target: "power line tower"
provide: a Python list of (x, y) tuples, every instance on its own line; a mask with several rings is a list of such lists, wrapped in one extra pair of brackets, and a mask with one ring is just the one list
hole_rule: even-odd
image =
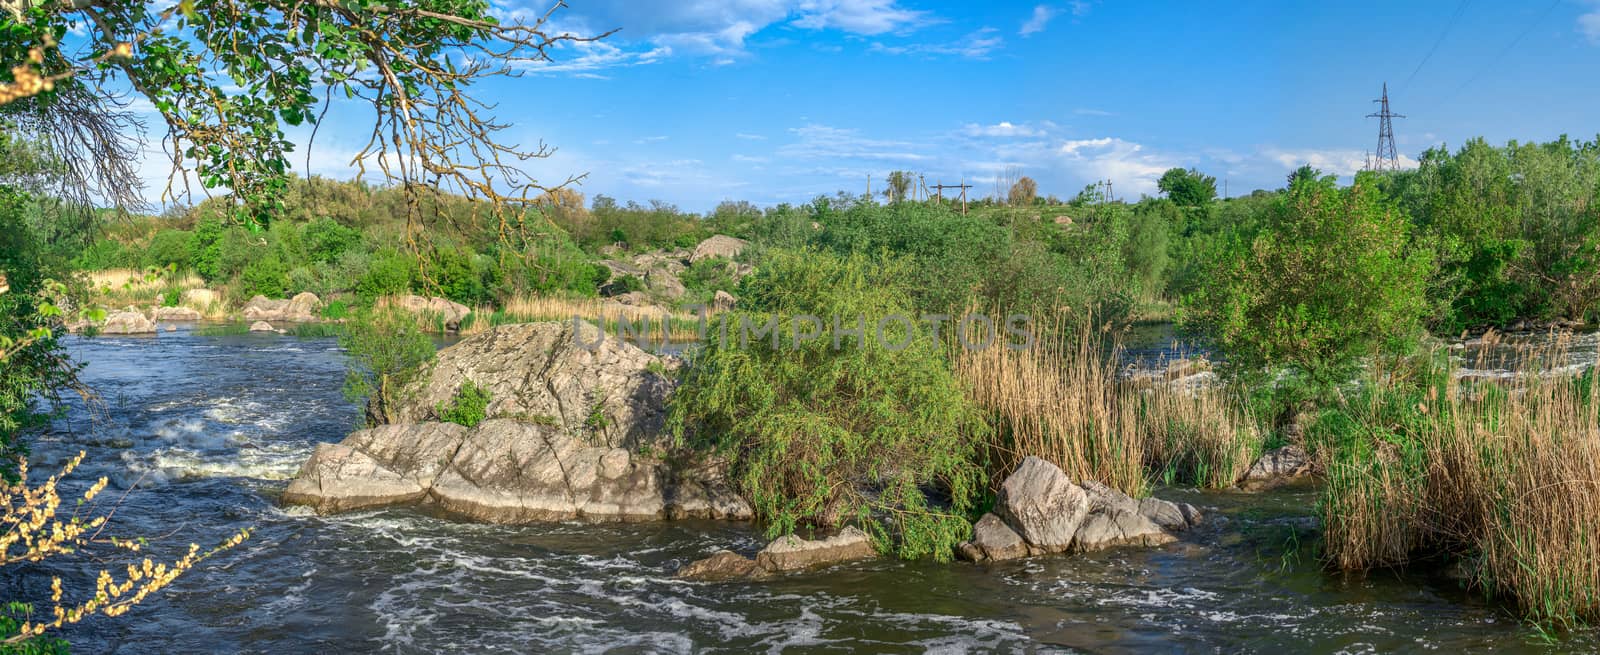
[(1390, 109), (1386, 83), (1384, 83), (1381, 99), (1374, 100), (1373, 103), (1380, 103), (1380, 111), (1366, 116), (1370, 118), (1380, 118), (1377, 152), (1370, 159), (1369, 169), (1378, 171), (1387, 170), (1398, 171), (1399, 167), (1393, 132), (1392, 123), (1392, 118), (1404, 118), (1406, 116), (1392, 113)]

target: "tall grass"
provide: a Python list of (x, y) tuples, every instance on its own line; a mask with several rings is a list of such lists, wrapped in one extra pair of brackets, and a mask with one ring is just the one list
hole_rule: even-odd
[(570, 298), (554, 296), (517, 296), (506, 301), (501, 308), (479, 307), (474, 309), (468, 320), (463, 321), (460, 331), (463, 335), (478, 333), (498, 325), (544, 321), (568, 321), (577, 316), (601, 326), (610, 335), (619, 334), (620, 323), (625, 320), (636, 329), (648, 322), (652, 340), (661, 339), (664, 324), (666, 340), (677, 342), (693, 341), (699, 338), (699, 319), (693, 314), (671, 311), (661, 307), (630, 306), (593, 298)]
[[(160, 305), (168, 294), (180, 296), (184, 291), (206, 287), (204, 280), (194, 273), (188, 272), (143, 271), (132, 269), (109, 269), (85, 272), (96, 303), (113, 308), (131, 305)], [(219, 299), (202, 305), (186, 304), (208, 318), (220, 318), (227, 314), (228, 308), (225, 300)]]
[(1139, 393), (1125, 388), (1125, 402), (1138, 402), (1137, 422), (1146, 450), (1146, 465), (1166, 484), (1183, 483), (1210, 488), (1230, 488), (1246, 473), (1262, 451), (1264, 433), (1247, 410), (1244, 400), (1235, 387), (1218, 384), (1184, 385), (1169, 382)]
[(1475, 585), (1513, 601), (1529, 619), (1542, 625), (1571, 626), (1600, 617), (1600, 398), (1595, 370), (1577, 374), (1561, 368), (1568, 360), (1561, 344), (1523, 354), (1517, 376), (1499, 382), (1462, 382), (1451, 365), (1441, 358), (1376, 367), (1365, 392), (1344, 410), (1325, 412), (1312, 430), (1329, 474), (1322, 507), (1326, 531), (1326, 556), (1331, 566), (1350, 570), (1399, 565), (1427, 558), (1450, 558), (1468, 563)]

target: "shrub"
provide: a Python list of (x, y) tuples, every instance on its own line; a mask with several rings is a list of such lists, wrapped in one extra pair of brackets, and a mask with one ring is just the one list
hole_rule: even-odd
[(486, 419), (487, 408), (492, 399), (489, 391), (468, 379), (457, 390), (448, 404), (442, 403), (435, 409), (440, 420), (461, 425), (470, 428), (474, 427)]
[(346, 324), (346, 332), (340, 336), (340, 344), (349, 352), (350, 360), (344, 390), (345, 397), (352, 402), (365, 405), (365, 421), (369, 427), (391, 422), (390, 410), (399, 400), (400, 389), (419, 372), (424, 364), (434, 357), (435, 347), (430, 337), (423, 331), (414, 316), (398, 310), (374, 310), (356, 317)]
[(316, 262), (333, 263), (348, 250), (358, 245), (361, 239), (360, 233), (330, 218), (324, 217), (306, 224), (303, 228), (302, 242), (310, 260)]
[(1370, 177), (1363, 174), (1349, 190), (1337, 189), (1333, 177), (1298, 181), (1273, 207), (1266, 230), (1245, 250), (1237, 249), (1217, 262), (1198, 293), (1186, 300), (1182, 320), (1221, 346), (1233, 373), (1256, 375), (1282, 366), (1309, 381), (1313, 390), (1325, 390), (1348, 379), (1358, 358), (1376, 350), (1400, 350), (1418, 334), (1427, 303), (1423, 294), (1432, 263), (1429, 253), (1410, 247), (1406, 217), (1379, 194)]
[(246, 298), (261, 295), (270, 298), (280, 298), (285, 296), (290, 284), (288, 273), (280, 259), (275, 255), (267, 255), (251, 262), (243, 268), (239, 279), (240, 285), (239, 296)]
[(179, 270), (188, 270), (191, 266), (193, 236), (190, 232), (175, 230), (163, 230), (156, 233), (152, 238), (144, 253), (143, 265), (161, 268), (174, 267)]
[[(693, 355), (671, 405), (668, 425), (681, 441), (730, 455), (735, 480), (773, 536), (802, 527), (857, 522), (874, 535), (879, 548), (908, 558), (930, 554), (944, 560), (971, 531), (966, 515), (974, 509), (984, 487), (979, 447), (988, 429), (949, 369), (939, 343), (915, 322), (909, 334), (890, 328), (886, 344), (869, 325), (860, 341), (824, 326), (816, 339), (782, 344), (775, 350), (764, 340), (742, 348), (739, 329), (745, 324), (764, 325), (769, 318), (787, 341), (794, 332), (796, 315), (837, 316), (847, 330), (858, 315), (870, 322), (889, 315), (912, 316), (903, 264), (874, 264), (862, 255), (838, 256), (817, 252), (777, 252), (747, 283), (748, 310), (719, 314), (711, 328), (732, 332), (727, 340), (712, 339)], [(924, 489), (936, 489), (944, 502), (931, 501)], [(909, 340), (904, 349), (892, 349), (903, 337)], [(842, 338), (841, 348), (834, 348), (834, 336)]]
[(416, 269), (414, 261), (396, 251), (391, 250), (380, 254), (374, 258), (356, 285), (356, 293), (365, 302), (369, 304), (381, 297), (406, 293), (410, 290)]

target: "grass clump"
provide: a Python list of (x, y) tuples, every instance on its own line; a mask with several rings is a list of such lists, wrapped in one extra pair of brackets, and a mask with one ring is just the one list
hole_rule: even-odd
[[(712, 336), (692, 357), (670, 409), (669, 427), (681, 441), (729, 456), (735, 481), (773, 537), (802, 528), (856, 523), (873, 535), (879, 549), (907, 558), (929, 555), (945, 560), (970, 531), (967, 515), (975, 509), (985, 487), (981, 447), (988, 428), (951, 371), (938, 341), (918, 324), (892, 324), (881, 340), (872, 323), (886, 316), (913, 316), (899, 265), (817, 252), (778, 252), (747, 283), (749, 309), (719, 314), (711, 325)], [(780, 339), (754, 338), (741, 345), (741, 328), (772, 325)], [(854, 329), (858, 315), (868, 324), (859, 339), (836, 328)], [(819, 316), (824, 326), (807, 325), (798, 315)], [(796, 329), (816, 338), (795, 340)]]
[(436, 410), (439, 420), (457, 424), (470, 428), (475, 427), (487, 418), (487, 408), (492, 400), (490, 391), (468, 379), (457, 390), (448, 404), (440, 403)]
[(1363, 570), (1443, 557), (1466, 563), (1475, 586), (1516, 603), (1527, 619), (1542, 626), (1573, 627), (1600, 617), (1600, 412), (1600, 390), (1594, 369), (1576, 376), (1555, 371), (1554, 365), (1567, 361), (1558, 347), (1528, 356), (1518, 375), (1508, 382), (1462, 383), (1446, 359), (1437, 357), (1385, 366), (1348, 407), (1324, 412), (1309, 434), (1324, 459), (1328, 480), (1322, 504), (1328, 564), (1345, 570)]

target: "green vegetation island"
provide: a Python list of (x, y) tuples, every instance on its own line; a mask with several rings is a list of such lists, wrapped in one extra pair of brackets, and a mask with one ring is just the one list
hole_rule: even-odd
[[(1101, 184), (1057, 195), (1017, 170), (991, 195), (934, 193), (915, 170), (883, 170), (869, 193), (827, 192), (799, 204), (726, 201), (703, 213), (519, 180), (504, 169), (518, 154), (469, 93), (497, 69), (437, 64), (463, 52), (534, 62), (581, 36), (508, 20), (481, 2), (153, 4), (21, 3), (0, 38), (9, 74), (0, 92), (0, 552), (0, 653), (386, 650), (408, 652), (599, 650), (690, 652), (773, 648), (826, 620), (800, 649), (936, 650), (961, 636), (957, 650), (1259, 650), (1311, 642), (1313, 650), (1414, 648), (1406, 625), (1438, 612), (1428, 647), (1590, 651), (1600, 640), (1600, 339), (1600, 139), (1429, 147), (1411, 165), (1340, 176), (1303, 164), (1274, 188), (1221, 198), (1216, 178), (1196, 168), (1170, 167), (1141, 198), (1115, 197)], [(295, 175), (285, 129), (318, 120), (329, 89), (376, 114), (371, 154), (384, 179)], [(119, 140), (115, 98), (126, 90), (155, 104), (177, 149), (175, 163), (213, 196), (154, 208), (136, 198), (135, 153)], [(1147, 617), (1207, 616), (1209, 629)]]

